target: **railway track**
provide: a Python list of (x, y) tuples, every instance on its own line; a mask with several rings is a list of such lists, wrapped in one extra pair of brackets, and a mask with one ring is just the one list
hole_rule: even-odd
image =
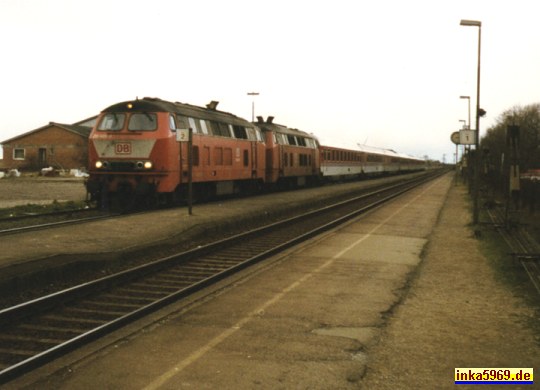
[(505, 221), (502, 211), (488, 210), (488, 214), (491, 220), (495, 225), (498, 232), (507, 244), (511, 251), (511, 255), (521, 264), (538, 293), (540, 294), (540, 246), (527, 231), (522, 225), (508, 225)]
[(74, 209), (76, 210), (60, 211), (42, 214), (17, 216), (9, 218), (4, 218), (0, 219), (0, 236), (10, 235), (25, 232), (45, 229), (53, 227), (88, 222), (94, 220), (110, 218), (118, 215), (94, 209)]
[(0, 311), (0, 383), (4, 383), (116, 329), (155, 310), (189, 295), (251, 265), (351, 219), (388, 201), (433, 178), (432, 176), (391, 185), (336, 204), (195, 249), (165, 258), (112, 275), (4, 309)]

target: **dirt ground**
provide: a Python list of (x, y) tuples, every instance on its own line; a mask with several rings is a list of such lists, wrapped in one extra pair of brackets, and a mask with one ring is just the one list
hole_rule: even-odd
[(0, 179), (0, 208), (7, 208), (31, 203), (36, 204), (49, 204), (55, 201), (61, 202), (68, 201), (81, 201), (85, 199), (86, 193), (84, 185), (84, 179), (67, 177), (58, 178), (36, 177), (21, 177), (19, 178), (6, 178)]

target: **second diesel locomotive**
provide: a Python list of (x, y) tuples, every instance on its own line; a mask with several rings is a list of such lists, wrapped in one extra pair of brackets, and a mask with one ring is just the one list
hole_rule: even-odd
[(259, 117), (255, 124), (229, 113), (217, 110), (217, 102), (212, 102), (205, 108), (177, 102), (170, 102), (155, 98), (145, 98), (114, 104), (101, 112), (89, 139), (89, 178), (86, 184), (90, 198), (107, 207), (115, 203), (125, 206), (136, 203), (152, 204), (159, 202), (172, 202), (185, 198), (188, 178), (188, 144), (177, 142), (176, 132), (182, 129), (192, 128), (192, 178), (194, 193), (197, 198), (257, 191), (265, 187), (290, 188), (316, 183), (324, 179), (333, 179), (423, 169), (424, 161), (387, 151), (353, 150), (321, 146), (315, 136), (302, 131), (273, 123), (273, 118), (269, 117), (266, 121)]

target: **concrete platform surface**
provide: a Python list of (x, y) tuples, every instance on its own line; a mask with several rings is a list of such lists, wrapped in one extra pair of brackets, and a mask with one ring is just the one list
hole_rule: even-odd
[(168, 209), (149, 213), (130, 215), (110, 220), (101, 220), (83, 224), (60, 227), (14, 235), (0, 236), (0, 269), (15, 265), (38, 261), (55, 256), (85, 254), (95, 254), (117, 252), (154, 245), (173, 239), (177, 241), (188, 241), (192, 238), (205, 233), (222, 230), (233, 229), (238, 225), (256, 220), (268, 221), (286, 214), (292, 209), (301, 207), (308, 202), (313, 203), (361, 189), (373, 187), (382, 183), (403, 180), (398, 176), (381, 179), (364, 181), (292, 191), (204, 204), (194, 204), (192, 216), (188, 214), (187, 208)]

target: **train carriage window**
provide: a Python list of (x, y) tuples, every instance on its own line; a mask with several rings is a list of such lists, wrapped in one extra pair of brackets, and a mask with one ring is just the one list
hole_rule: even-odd
[(297, 145), (296, 138), (295, 136), (291, 135), (287, 135), (287, 137), (289, 145)]
[(125, 118), (125, 114), (109, 113), (110, 114), (105, 114), (102, 118), (98, 127), (98, 131), (117, 131), (121, 130), (124, 126)]
[(248, 167), (249, 165), (249, 154), (248, 150), (244, 150), (243, 153), (243, 163), (244, 167)]
[(296, 137), (296, 138), (298, 145), (306, 147), (304, 146), (306, 146), (306, 142), (305, 138), (301, 137)]
[(261, 132), (257, 127), (255, 130), (256, 135), (256, 139), (260, 142), (264, 142), (264, 140), (263, 136)]
[(129, 119), (128, 126), (128, 130), (133, 131), (153, 131), (157, 129), (157, 115), (154, 113), (133, 113)]

